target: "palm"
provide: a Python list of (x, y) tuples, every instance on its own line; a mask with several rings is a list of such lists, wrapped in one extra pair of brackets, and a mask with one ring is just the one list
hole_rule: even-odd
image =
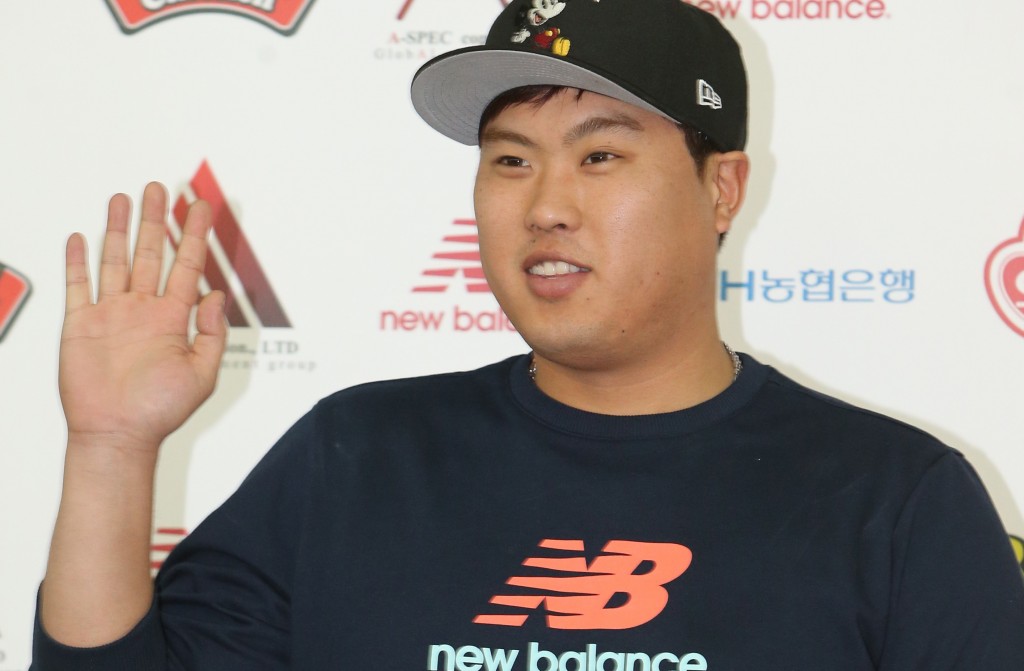
[(93, 305), (81, 237), (73, 237), (68, 246), (68, 299), (60, 353), (60, 391), (70, 434), (124, 436), (154, 446), (181, 425), (212, 392), (226, 332), (220, 312), (221, 296), (209, 296), (200, 305), (197, 320), (199, 332), (193, 344), (188, 339), (189, 314), (198, 297), (198, 277), (205, 258), (205, 237), (209, 224), (208, 210), (201, 206), (193, 209), (186, 222), (183, 238), (163, 295), (156, 293), (161, 273), (166, 195), (160, 185), (149, 185), (144, 196), (142, 220), (133, 262), (129, 268), (127, 253), (128, 200), (116, 196), (111, 202), (99, 281), (99, 299)]

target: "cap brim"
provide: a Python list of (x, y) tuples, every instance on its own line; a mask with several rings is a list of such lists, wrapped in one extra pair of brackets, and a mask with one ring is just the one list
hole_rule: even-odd
[(482, 113), (494, 98), (509, 90), (526, 85), (558, 85), (587, 90), (611, 97), (663, 116), (669, 116), (640, 97), (601, 75), (568, 61), (545, 55), (521, 51), (501, 50), (485, 47), (471, 47), (440, 56), (424, 65), (416, 74), (411, 85), (411, 97), (415, 109), (430, 126), (444, 135), (466, 145), (476, 145), (478, 141), (478, 126)]

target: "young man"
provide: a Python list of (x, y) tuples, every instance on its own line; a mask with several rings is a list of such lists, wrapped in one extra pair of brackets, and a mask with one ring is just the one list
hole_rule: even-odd
[(220, 295), (202, 299), (194, 345), (185, 336), (209, 225), (206, 207), (194, 206), (164, 297), (155, 296), (167, 195), (157, 184), (147, 188), (134, 264), (126, 260), (127, 203), (122, 195), (112, 199), (97, 304), (90, 303), (83, 241), (75, 235), (68, 244), (68, 306), (61, 352), (61, 388), (69, 432), (64, 494), (41, 599), (34, 663), (38, 669), (400, 669), (449, 670), (886, 669), (1019, 669), (1024, 662), (1024, 582), (985, 491), (963, 456), (916, 429), (812, 392), (721, 343), (713, 309), (716, 248), (742, 203), (747, 177), (745, 76), (736, 43), (713, 18), (678, 0), (515, 1), (497, 19), (485, 44), (428, 62), (412, 83), (415, 107), (430, 124), (459, 141), (481, 144), (475, 197), (485, 275), (504, 309), (534, 352), (475, 371), (366, 385), (324, 399), (283, 437), (235, 494), (174, 552), (152, 588), (147, 562), (153, 470), (158, 446), (211, 392), (225, 336)]

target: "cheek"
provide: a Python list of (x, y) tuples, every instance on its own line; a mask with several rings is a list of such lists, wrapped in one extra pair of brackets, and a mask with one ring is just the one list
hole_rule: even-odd
[(511, 194), (501, 180), (478, 174), (474, 186), (473, 197), (475, 213), (478, 221), (487, 221), (496, 220), (500, 217), (507, 216), (509, 209), (509, 204), (513, 202)]
[(495, 209), (496, 201), (477, 201), (476, 210), (477, 232), (481, 264), (487, 277), (493, 288), (501, 283), (512, 272), (516, 270), (513, 264), (516, 240), (513, 235), (515, 227), (508, 217), (507, 213), (503, 215), (499, 210)]
[(706, 257), (714, 259), (717, 247), (717, 236), (713, 229), (713, 222), (699, 205), (696, 194), (687, 195), (671, 183), (651, 181), (641, 187), (600, 199), (595, 205), (604, 209), (602, 217), (606, 223), (607, 245), (610, 263), (614, 264), (617, 273), (634, 292), (692, 282), (693, 275), (706, 273)]

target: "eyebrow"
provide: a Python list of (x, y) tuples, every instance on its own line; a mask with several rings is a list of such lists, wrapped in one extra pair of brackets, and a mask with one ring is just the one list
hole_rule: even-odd
[[(636, 119), (624, 113), (620, 113), (613, 116), (601, 116), (591, 117), (581, 122), (565, 133), (562, 140), (563, 146), (569, 146), (588, 136), (601, 131), (640, 133), (644, 131), (643, 125)], [(530, 148), (537, 146), (535, 142), (525, 135), (505, 128), (490, 126), (481, 135), (480, 146), (490, 142), (506, 141)]]
[(505, 141), (531, 148), (537, 144), (524, 135), (507, 129), (490, 126), (481, 134), (480, 143), (480, 147), (490, 142), (496, 142)]
[(610, 117), (601, 116), (588, 118), (568, 131), (563, 137), (563, 145), (569, 146), (589, 135), (602, 131), (641, 133), (645, 130), (638, 120), (624, 113), (620, 113)]

